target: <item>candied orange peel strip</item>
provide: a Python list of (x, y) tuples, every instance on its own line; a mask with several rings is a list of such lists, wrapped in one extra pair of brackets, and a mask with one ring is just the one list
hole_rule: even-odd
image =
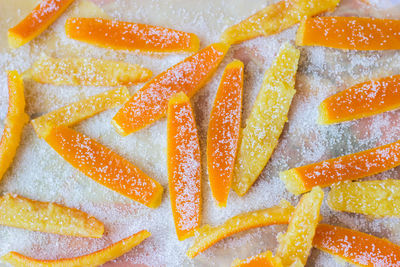
[(131, 236), (117, 242), (105, 248), (89, 254), (77, 257), (71, 258), (52, 260), (44, 260), (36, 259), (28, 257), (16, 252), (10, 252), (0, 258), (16, 267), (24, 267), (28, 266), (33, 267), (43, 267), (47, 266), (56, 267), (70, 267), (93, 266), (99, 266), (107, 262), (115, 259), (130, 251), (133, 248), (138, 245), (144, 240), (151, 236), (151, 233), (146, 230), (143, 230)]
[(232, 267), (282, 267), (281, 259), (279, 257), (275, 257), (273, 256), (271, 251), (267, 251), (257, 255), (241, 260), (236, 259), (232, 264)]
[(313, 16), (326, 11), (333, 10), (338, 4), (340, 0), (283, 0), (268, 6), (246, 19), (226, 30), (221, 37), (221, 41), (231, 44), (239, 43), (260, 36), (266, 36), (278, 33), (300, 22), (302, 18)]
[(11, 48), (16, 48), (21, 46), (27, 43), (39, 35), (51, 25), (68, 7), (74, 0), (41, 0), (40, 2), (31, 13), (26, 16), (19, 24), (12, 28), (8, 30), (8, 41)]
[(21, 228), (33, 231), (37, 231), (57, 234), (83, 237), (100, 238), (102, 237), (104, 230), (104, 225), (95, 218), (79, 210), (63, 206), (53, 203), (35, 201), (22, 197), (9, 194), (0, 197), (0, 225), (4, 225), (14, 227)]
[(296, 44), (302, 46), (323, 46), (341, 49), (364, 50), (376, 50), (399, 49), (400, 45), (399, 34), (400, 36), (400, 20), (371, 18), (353, 17), (316, 17), (309, 18), (301, 22), (296, 39)]
[(293, 263), (298, 265), (300, 262), (302, 267), (306, 264), (312, 245), (314, 234), (320, 218), (320, 208), (324, 197), (324, 193), (320, 187), (314, 187), (310, 193), (303, 195), (295, 209), (294, 213), (290, 219), (287, 232), (278, 238), (279, 244), (276, 255), (281, 258), (283, 266), (292, 266)]
[(37, 82), (58, 85), (77, 85), (100, 86), (117, 86), (121, 85), (128, 86), (141, 82), (145, 82), (151, 77), (152, 73), (151, 71), (136, 64), (131, 64), (120, 61), (104, 60), (92, 58), (54, 58), (47, 56), (41, 56), (33, 65), (28, 74), (31, 78)]
[(293, 96), (296, 92), (294, 88), (296, 75), (300, 53), (296, 48), (288, 44), (284, 44), (281, 48), (275, 60), (269, 70), (266, 71), (261, 89), (254, 104), (250, 115), (246, 122), (246, 126), (243, 130), (239, 149), (235, 165), (235, 169), (232, 183), (232, 187), (238, 195), (243, 196), (249, 189), (256, 180), (269, 160), (279, 140), (280, 135), (287, 120), (287, 116)]
[(122, 50), (153, 52), (196, 52), (199, 48), (199, 39), (194, 33), (188, 33), (158, 26), (113, 20), (98, 18), (69, 18), (66, 22), (65, 29), (68, 36), (73, 39), (101, 47)]
[(17, 71), (8, 71), (7, 73), (8, 79), (9, 105), (2, 136), (0, 143), (0, 181), (11, 164), (15, 156), (18, 147), (20, 143), (21, 136), (24, 125), (29, 121), (29, 116), (25, 112), (25, 105), (24, 88), (23, 81), (21, 77)]
[(202, 205), (201, 194), (201, 165), (200, 148), (196, 125), (191, 105), (189, 99), (185, 94), (181, 92), (172, 97), (169, 101), (168, 108), (168, 128), (167, 132), (168, 140), (168, 170), (169, 188), (172, 212), (173, 214), (176, 232), (179, 240), (183, 240), (193, 235), (195, 230), (200, 226)]
[(327, 160), (312, 164), (291, 169), (280, 173), (280, 178), (285, 182), (287, 190), (294, 194), (300, 194), (309, 191), (315, 186), (326, 187), (341, 181), (362, 179), (362, 178), (382, 172), (400, 165), (400, 140), (386, 145), (352, 154), (347, 155), (340, 157)]
[(361, 118), (400, 108), (400, 75), (396, 75), (358, 84), (325, 99), (321, 104), (319, 110), (319, 122), (322, 124), (329, 124), (352, 120)]
[(219, 226), (213, 227), (207, 224), (203, 226), (196, 231), (196, 238), (193, 244), (186, 253), (189, 258), (193, 258), (213, 245), (220, 240), (239, 232), (254, 228), (276, 224), (287, 224), (294, 210), (290, 203), (284, 200), (282, 200), (280, 205), (261, 210), (240, 214), (227, 220), (225, 223)]
[(389, 180), (366, 181), (359, 182), (341, 183), (333, 187), (329, 193), (328, 198), (328, 204), (333, 210), (365, 214), (377, 218), (388, 216), (400, 217), (400, 180), (388, 179)]
[(150, 81), (142, 88), (134, 94), (131, 98), (115, 116), (112, 122), (116, 129), (120, 134), (125, 136), (146, 126), (165, 116), (167, 111), (169, 98), (182, 91), (189, 97), (193, 96), (211, 77), (214, 73), (228, 50), (229, 46), (221, 43), (216, 43), (207, 47), (170, 68), (157, 76)]
[(130, 96), (126, 87), (119, 88), (104, 92), (87, 98), (58, 109), (35, 119), (31, 121), (34, 128), (39, 137), (44, 138), (48, 135), (51, 129), (57, 126), (70, 126), (105, 110), (113, 108), (126, 102)]
[(98, 183), (129, 198), (149, 207), (154, 208), (160, 206), (163, 188), (158, 182), (151, 178), (131, 163), (108, 148), (99, 143), (93, 139), (65, 126), (60, 126), (51, 129), (50, 133), (45, 138), (46, 142), (62, 157), (74, 167)]
[(324, 224), (320, 224), (317, 228), (313, 243), (314, 247), (333, 255), (341, 258), (348, 262), (349, 262), (358, 266), (400, 266), (400, 246), (390, 242), (386, 239), (382, 239), (365, 233), (341, 227)]
[(216, 201), (218, 206), (222, 207), (226, 206), (228, 196), (231, 184), (236, 156), (238, 148), (242, 105), (243, 77), (243, 62), (236, 60), (226, 66), (217, 93), (211, 113), (207, 138), (207, 161), (209, 180), (213, 196)]

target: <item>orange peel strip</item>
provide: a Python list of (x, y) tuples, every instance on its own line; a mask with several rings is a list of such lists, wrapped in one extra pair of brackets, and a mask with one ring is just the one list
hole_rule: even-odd
[(330, 124), (357, 119), (373, 115), (392, 110), (400, 107), (400, 75), (397, 75), (374, 80), (358, 84), (325, 99), (321, 104), (319, 110), (319, 122), (322, 124)]
[(16, 48), (21, 46), (27, 43), (39, 35), (51, 25), (68, 7), (74, 0), (41, 0), (39, 4), (20, 23), (14, 27), (8, 30), (8, 41), (11, 48)]
[(300, 22), (301, 19), (305, 17), (310, 17), (329, 10), (333, 10), (338, 4), (340, 0), (284, 0), (268, 6), (248, 18), (233, 26), (232, 26), (226, 30), (221, 37), (221, 41), (231, 44), (239, 43), (260, 36), (266, 36), (278, 33)]
[(118, 132), (122, 135), (127, 135), (148, 125), (165, 116), (167, 111), (169, 98), (182, 91), (190, 97), (194, 95), (211, 77), (214, 73), (230, 47), (221, 43), (217, 43), (209, 46), (168, 69), (154, 78), (132, 96), (130, 100), (123, 106), (114, 117), (112, 122)]
[(154, 208), (160, 206), (163, 190), (162, 186), (124, 158), (120, 156), (108, 148), (102, 145), (93, 139), (65, 126), (61, 126), (52, 129), (49, 134), (45, 138), (46, 142), (61, 156), (74, 167), (98, 183), (129, 198), (149, 207)]
[(311, 192), (304, 195), (300, 200), (289, 222), (287, 232), (278, 238), (279, 244), (276, 255), (281, 258), (283, 266), (291, 266), (297, 262), (301, 263), (303, 267), (306, 263), (312, 247), (312, 243), (316, 228), (320, 219), (320, 208), (324, 197), (324, 193), (320, 187), (314, 187)]
[(152, 73), (151, 71), (136, 64), (131, 64), (120, 61), (104, 60), (92, 58), (54, 58), (47, 56), (43, 56), (36, 60), (28, 73), (36, 82), (53, 84), (56, 85), (77, 85), (100, 86), (117, 86), (121, 85), (128, 86), (141, 82), (145, 82), (151, 77)]
[(21, 136), (24, 125), (29, 121), (29, 116), (25, 112), (25, 107), (24, 88), (23, 81), (21, 77), (17, 71), (7, 71), (8, 80), (9, 100), (9, 106), (2, 136), (0, 143), (0, 181), (11, 164), (15, 156), (18, 147), (20, 143)]
[(257, 255), (241, 260), (236, 259), (232, 264), (232, 267), (282, 267), (281, 259), (279, 257), (275, 257), (273, 256), (271, 251), (267, 251)]
[(167, 133), (168, 139), (168, 172), (170, 197), (176, 232), (179, 240), (183, 240), (193, 235), (195, 229), (200, 226), (202, 205), (201, 194), (201, 165), (200, 148), (195, 120), (189, 99), (182, 91), (171, 98), (168, 105), (168, 129)]
[(315, 186), (326, 187), (341, 181), (362, 179), (362, 178), (382, 172), (400, 165), (400, 140), (386, 145), (352, 154), (347, 155), (340, 157), (327, 160), (316, 163), (295, 168), (279, 173), (281, 179), (285, 182), (287, 190), (294, 194), (300, 194), (309, 191)]
[(399, 34), (400, 36), (400, 20), (354, 17), (317, 17), (313, 18), (309, 18), (302, 22), (297, 33), (296, 44), (302, 46), (322, 46), (342, 49), (365, 50), (376, 50), (399, 49), (400, 45)]
[(33, 120), (31, 122), (37, 134), (42, 138), (47, 136), (52, 128), (60, 125), (70, 126), (105, 110), (113, 108), (126, 102), (130, 96), (126, 87), (122, 87), (120, 88), (114, 89), (100, 94), (89, 97), (61, 108), (44, 115)]
[(210, 185), (214, 199), (216, 200), (218, 206), (222, 207), (226, 206), (228, 196), (231, 184), (236, 156), (238, 148), (242, 105), (243, 79), (243, 62), (236, 60), (226, 66), (217, 93), (211, 113), (208, 131), (207, 142), (207, 162)]
[(67, 36), (73, 39), (81, 41), (104, 48), (118, 49), (134, 51), (155, 52), (196, 52), (199, 48), (199, 39), (194, 33), (188, 33), (158, 26), (113, 20), (98, 18), (69, 18), (66, 22), (65, 28)]
[(324, 224), (320, 224), (317, 228), (313, 243), (314, 247), (333, 255), (341, 258), (349, 262), (358, 266), (400, 266), (400, 246), (396, 245), (385, 239), (382, 239), (365, 233), (341, 227)]
[(77, 236), (82, 237), (101, 238), (104, 231), (104, 225), (95, 218), (79, 210), (59, 205), (54, 203), (42, 202), (32, 200), (18, 196), (7, 194), (4, 196), (0, 197), (0, 224), (12, 227), (22, 228), (27, 230), (44, 232), (63, 235)]
[(16, 252), (10, 252), (2, 257), (0, 258), (16, 267), (24, 267), (28, 266), (33, 267), (43, 267), (47, 266), (58, 267), (67, 267), (90, 266), (99, 266), (107, 262), (115, 259), (130, 251), (134, 247), (140, 244), (142, 241), (151, 236), (151, 233), (146, 230), (143, 230), (129, 237), (119, 241), (105, 248), (89, 254), (78, 257), (64, 259), (52, 260), (41, 260), (28, 257), (23, 255)]
[(213, 245), (220, 240), (239, 232), (254, 228), (276, 224), (287, 224), (294, 210), (290, 203), (284, 200), (283, 200), (280, 205), (261, 210), (240, 214), (227, 220), (225, 223), (219, 226), (213, 227), (207, 224), (198, 229), (196, 234), (196, 238), (193, 244), (186, 253), (189, 258), (193, 258)]

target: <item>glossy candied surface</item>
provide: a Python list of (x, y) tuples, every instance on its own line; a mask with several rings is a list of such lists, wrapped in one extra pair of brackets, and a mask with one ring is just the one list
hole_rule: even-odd
[(267, 251), (251, 257), (241, 260), (237, 260), (233, 262), (232, 267), (282, 267), (282, 265), (281, 261), (279, 257), (275, 257), (273, 256), (271, 251)]

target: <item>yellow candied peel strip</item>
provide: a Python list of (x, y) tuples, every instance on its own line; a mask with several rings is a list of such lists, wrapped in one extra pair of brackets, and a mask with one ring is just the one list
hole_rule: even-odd
[(232, 263), (232, 267), (238, 267), (257, 266), (278, 267), (282, 267), (281, 259), (279, 257), (275, 257), (273, 256), (271, 251), (267, 251), (257, 255), (241, 260), (237, 259)]
[(35, 119), (31, 121), (34, 128), (39, 137), (44, 138), (49, 134), (51, 129), (56, 126), (70, 126), (105, 110), (113, 108), (126, 102), (130, 96), (126, 87), (121, 87), (96, 95), (87, 98), (71, 104), (51, 112)]
[(0, 225), (21, 228), (33, 231), (37, 231), (57, 234), (83, 237), (100, 238), (102, 237), (104, 230), (104, 225), (95, 218), (79, 210), (63, 206), (53, 203), (36, 201), (15, 195), (7, 194), (0, 198)]
[(298, 49), (289, 44), (284, 44), (281, 48), (274, 62), (270, 68), (265, 74), (263, 84), (255, 102), (250, 115), (246, 122), (246, 126), (242, 132), (242, 137), (235, 166), (232, 187), (238, 195), (243, 196), (249, 189), (256, 180), (269, 160), (275, 148), (278, 143), (279, 137), (287, 120), (287, 116), (293, 96), (296, 92), (294, 88), (295, 80), (300, 53)]
[[(276, 255), (281, 258), (283, 266), (291, 266), (292, 264), (299, 265), (300, 262), (303, 267), (306, 263), (310, 251), (312, 247), (312, 243), (316, 228), (320, 218), (319, 214), (324, 195), (324, 193), (320, 187), (314, 187), (310, 193), (303, 195), (295, 209), (293, 215), (290, 219), (288, 228), (286, 233), (278, 237), (279, 245)], [(298, 263), (295, 261), (301, 261)]]
[(92, 58), (79, 58), (75, 57), (63, 58), (54, 58), (44, 55), (42, 55), (38, 60), (34, 62), (31, 69), (27, 73), (27, 75), (37, 82), (58, 85), (76, 85), (99, 86), (118, 86), (122, 85), (129, 86), (136, 83), (147, 81), (152, 75), (151, 71), (136, 64), (131, 64), (120, 61), (104, 60)]
[(194, 242), (187, 252), (188, 258), (193, 258), (216, 243), (220, 240), (233, 234), (249, 229), (264, 226), (275, 224), (287, 224), (294, 209), (289, 202), (283, 200), (280, 205), (265, 209), (241, 214), (229, 219), (223, 224), (219, 226), (213, 227), (207, 224), (203, 226), (196, 231), (196, 237)]

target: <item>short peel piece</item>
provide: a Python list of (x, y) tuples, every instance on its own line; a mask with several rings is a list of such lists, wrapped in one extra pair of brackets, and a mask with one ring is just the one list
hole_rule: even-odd
[(257, 255), (241, 260), (236, 259), (232, 264), (232, 267), (282, 267), (281, 259), (279, 257), (275, 257), (273, 256), (271, 251), (267, 251)]
[(138, 202), (151, 208), (157, 208), (160, 204), (163, 191), (163, 187), (157, 182), (127, 160), (91, 138), (74, 130), (64, 126), (60, 126), (51, 129), (50, 133), (45, 137), (45, 141), (62, 157), (74, 167), (98, 183), (129, 198)]
[(0, 225), (15, 227), (35, 231), (64, 235), (97, 238), (101, 238), (104, 231), (104, 225), (95, 218), (79, 210), (59, 205), (54, 203), (34, 201), (23, 197), (9, 194), (0, 197)]
[(275, 60), (269, 70), (266, 71), (263, 83), (249, 117), (246, 122), (246, 126), (242, 132), (242, 137), (235, 165), (235, 169), (232, 183), (232, 187), (239, 196), (243, 196), (249, 189), (256, 180), (268, 162), (275, 148), (278, 143), (279, 137), (287, 120), (287, 116), (293, 96), (296, 92), (294, 88), (295, 80), (300, 52), (294, 46), (285, 43), (281, 48)]
[(193, 96), (211, 77), (214, 73), (228, 50), (229, 46), (221, 43), (216, 43), (207, 47), (168, 69), (151, 80), (142, 88), (134, 94), (131, 98), (118, 112), (114, 117), (112, 122), (118, 133), (125, 136), (146, 126), (165, 116), (167, 111), (169, 98), (182, 91), (189, 97)]
[(73, 258), (62, 259), (52, 260), (41, 260), (28, 257), (16, 252), (11, 252), (1, 257), (2, 260), (7, 262), (11, 264), (16, 267), (24, 267), (28, 266), (33, 267), (43, 267), (47, 266), (58, 267), (81, 267), (85, 266), (90, 267), (99, 266), (107, 262), (115, 259), (130, 251), (134, 247), (140, 244), (142, 241), (151, 236), (150, 232), (143, 230), (131, 236), (117, 242), (105, 248), (89, 254)]
[(287, 224), (294, 210), (288, 201), (281, 201), (280, 205), (256, 211), (240, 214), (227, 220), (225, 223), (219, 226), (213, 227), (207, 224), (198, 229), (196, 234), (196, 238), (193, 244), (186, 253), (189, 258), (193, 258), (213, 245), (220, 240), (239, 232), (254, 228), (277, 224)]
[(242, 107), (243, 81), (243, 62), (236, 60), (226, 66), (221, 80), (210, 116), (207, 139), (207, 163), (210, 186), (212, 191), (213, 196), (218, 206), (225, 207), (227, 202), (228, 195), (230, 190), (236, 156), (238, 148), (240, 130)]

